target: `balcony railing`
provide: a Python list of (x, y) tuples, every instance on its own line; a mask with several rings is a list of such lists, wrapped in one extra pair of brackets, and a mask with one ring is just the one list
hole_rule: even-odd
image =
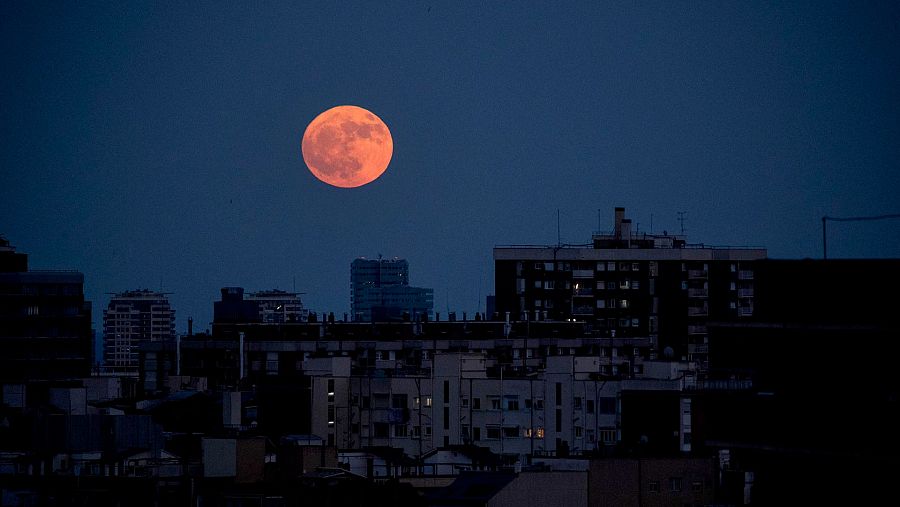
[(708, 307), (704, 306), (705, 307), (688, 307), (688, 316), (708, 316)]
[(738, 278), (741, 280), (750, 280), (754, 279), (754, 272), (749, 270), (740, 270)]
[(573, 315), (594, 315), (594, 310), (592, 306), (583, 305), (581, 306), (577, 306), (573, 308)]
[(580, 279), (590, 279), (594, 278), (594, 270), (572, 270), (572, 277)]
[(738, 292), (738, 297), (745, 298), (753, 297), (754, 295), (754, 289), (750, 288), (745, 288), (747, 289), (739, 289)]
[(708, 297), (708, 289), (700, 288), (689, 288), (688, 291), (688, 297), (695, 298), (704, 298)]
[(693, 279), (704, 279), (708, 278), (708, 272), (705, 270), (689, 270), (688, 273), (688, 278)]
[(754, 307), (751, 306), (747, 307), (741, 307), (738, 312), (740, 316), (752, 316), (753, 314), (753, 308)]
[(707, 327), (704, 325), (688, 325), (688, 334), (690, 335), (707, 334)]

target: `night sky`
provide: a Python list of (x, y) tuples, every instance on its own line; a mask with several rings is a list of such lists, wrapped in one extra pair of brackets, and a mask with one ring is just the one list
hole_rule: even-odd
[[(784, 5), (780, 2), (586, 2), (580, 5), (512, 2), (434, 3), (258, 2), (45, 3), (0, 2), (0, 232), (30, 258), (32, 269), (80, 269), (98, 328), (109, 293), (143, 287), (171, 292), (181, 332), (192, 315), (197, 329), (206, 329), (220, 287), (297, 289), (313, 311), (349, 312), (349, 264), (357, 256), (405, 257), (410, 263), (411, 284), (435, 288), (435, 311), (475, 312), (493, 289), (492, 246), (499, 244), (556, 244), (558, 208), (562, 243), (586, 243), (597, 228), (611, 229), (613, 206), (625, 206), (640, 232), (656, 231), (680, 232), (676, 212), (685, 211), (688, 240), (714, 245), (761, 245), (777, 258), (821, 257), (821, 217), (900, 213), (900, 4), (894, 1)], [(393, 161), (381, 179), (357, 189), (333, 189), (312, 176), (303, 163), (299, 145), (306, 125), (321, 112), (340, 103), (364, 106), (385, 120), (394, 138)], [(900, 257), (900, 222), (829, 223), (829, 257)]]

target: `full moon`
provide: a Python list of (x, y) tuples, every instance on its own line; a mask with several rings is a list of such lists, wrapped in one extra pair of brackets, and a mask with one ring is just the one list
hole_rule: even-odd
[(342, 188), (354, 188), (372, 182), (384, 173), (392, 157), (393, 143), (389, 129), (379, 117), (364, 108), (348, 105), (344, 105), (329, 109), (316, 117), (306, 128), (302, 141), (302, 152), (304, 160), (312, 174), (325, 183)]

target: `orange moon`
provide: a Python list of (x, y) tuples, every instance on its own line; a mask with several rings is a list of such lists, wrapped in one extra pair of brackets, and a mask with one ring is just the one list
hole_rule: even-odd
[(306, 128), (302, 141), (302, 154), (305, 162), (312, 174), (325, 183), (342, 188), (352, 188), (361, 186), (373, 181), (383, 174), (390, 162), (393, 150), (393, 142), (389, 129), (379, 117), (364, 108), (350, 105), (342, 105), (327, 110), (316, 117)]

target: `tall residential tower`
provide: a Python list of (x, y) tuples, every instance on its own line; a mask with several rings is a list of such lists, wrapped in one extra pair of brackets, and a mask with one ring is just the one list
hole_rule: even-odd
[(150, 342), (175, 342), (175, 311), (171, 308), (166, 294), (144, 289), (124, 292), (113, 295), (104, 314), (104, 365), (110, 371), (123, 374), (136, 374), (138, 370), (138, 347), (142, 344)]

